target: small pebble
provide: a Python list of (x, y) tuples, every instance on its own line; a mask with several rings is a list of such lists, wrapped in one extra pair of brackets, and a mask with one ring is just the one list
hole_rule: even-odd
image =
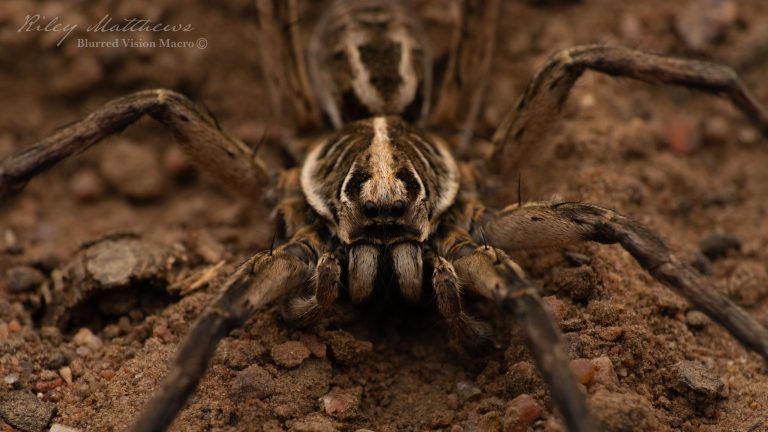
[(667, 143), (673, 153), (679, 156), (686, 156), (690, 154), (695, 150), (700, 147), (701, 136), (698, 123), (693, 119), (687, 116), (679, 115), (672, 115), (666, 120), (665, 127), (665, 135)]
[(471, 400), (475, 398), (481, 394), (481, 391), (474, 383), (466, 381), (461, 381), (456, 384), (456, 393), (459, 399), (466, 401)]
[(45, 393), (56, 388), (60, 387), (65, 384), (62, 379), (58, 377), (50, 381), (38, 381), (34, 386), (35, 391)]
[(618, 377), (616, 373), (612, 361), (607, 357), (600, 357), (592, 359), (592, 362), (595, 367), (593, 382), (593, 384), (599, 384), (604, 386), (609, 389), (617, 388), (619, 384)]
[(742, 244), (739, 239), (732, 235), (720, 232), (712, 232), (703, 238), (700, 243), (700, 250), (705, 256), (711, 260), (715, 260), (724, 257), (729, 251), (737, 251), (741, 249)]
[(107, 370), (103, 370), (100, 372), (100, 376), (104, 379), (108, 381), (110, 381), (114, 378), (115, 374), (114, 370), (109, 369), (105, 369)]
[(19, 378), (18, 374), (14, 373), (8, 373), (4, 378), (4, 383), (8, 385), (12, 385), (17, 383), (18, 381), (19, 383)]
[(319, 340), (317, 336), (313, 334), (309, 334), (303, 333), (300, 338), (300, 342), (306, 346), (310, 351), (312, 355), (318, 358), (325, 358), (327, 353), (327, 345)]
[(61, 367), (63, 368), (59, 369), (59, 374), (62, 378), (67, 384), (72, 384), (73, 380), (73, 376), (72, 371), (70, 367)]
[(754, 306), (760, 302), (768, 296), (768, 270), (763, 262), (756, 261), (741, 261), (736, 263), (731, 270), (729, 276), (725, 282), (726, 295), (742, 306)]
[(52, 344), (56, 345), (60, 344), (63, 340), (63, 336), (59, 328), (54, 326), (42, 326), (40, 330), (40, 336), (44, 339), (51, 342)]
[(270, 396), (275, 392), (274, 380), (269, 372), (261, 366), (254, 364), (237, 373), (234, 383), (233, 390), (236, 398), (250, 397), (258, 399), (262, 399)]
[(673, 378), (673, 387), (680, 393), (688, 397), (689, 400), (697, 402), (711, 402), (723, 395), (725, 390), (725, 386), (720, 378), (698, 361), (681, 361), (672, 366)]
[(608, 327), (602, 327), (597, 330), (597, 334), (600, 339), (611, 342), (616, 340), (623, 335), (624, 331), (623, 327), (615, 326), (610, 326)]
[(543, 302), (554, 322), (559, 326), (562, 321), (566, 313), (566, 307), (564, 303), (555, 296), (546, 296), (541, 298)]
[(578, 382), (586, 386), (588, 386), (593, 381), (597, 369), (593, 362), (590, 359), (582, 358), (571, 360), (569, 365), (571, 370)]
[(561, 269), (555, 274), (554, 280), (554, 284), (569, 295), (574, 301), (584, 301), (588, 300), (596, 290), (598, 283), (598, 279), (597, 275), (593, 269), (586, 265), (577, 267)]
[(355, 414), (360, 402), (362, 391), (362, 387), (356, 387), (348, 389), (343, 389), (336, 387), (321, 398), (322, 407), (324, 412), (336, 418), (343, 419), (347, 418)]
[(106, 187), (100, 175), (95, 170), (89, 169), (83, 169), (77, 173), (70, 179), (69, 186), (71, 192), (78, 201), (85, 203), (97, 201), (103, 197), (106, 191)]
[(92, 351), (98, 351), (103, 345), (103, 343), (99, 337), (92, 333), (90, 329), (84, 327), (79, 330), (78, 331), (73, 338), (73, 342), (77, 345), (81, 347), (86, 347)]
[(53, 423), (50, 428), (49, 432), (81, 432), (80, 429), (75, 428), (63, 425), (58, 423)]
[(335, 361), (343, 365), (353, 365), (364, 361), (373, 350), (373, 346), (371, 342), (358, 340), (351, 334), (343, 330), (324, 332), (321, 336), (328, 345), (331, 354)]
[(310, 356), (311, 352), (305, 345), (297, 341), (289, 341), (278, 345), (273, 346), (271, 350), (271, 356), (275, 363), (286, 368), (293, 368), (299, 366), (304, 360)]
[(16, 333), (20, 331), (21, 331), (22, 327), (18, 320), (14, 319), (8, 323), (8, 330), (12, 333)]
[(28, 390), (11, 390), (0, 395), (0, 416), (9, 424), (15, 428), (29, 432), (42, 432), (46, 430), (55, 412), (55, 405), (41, 400)]
[(505, 387), (510, 395), (515, 396), (526, 393), (533, 393), (542, 388), (544, 384), (538, 373), (536, 368), (531, 362), (523, 361), (510, 366), (504, 376), (504, 381)]
[(500, 413), (496, 411), (491, 411), (482, 415), (478, 421), (476, 431), (479, 432), (500, 432), (502, 427), (502, 421), (501, 423)]
[(701, 329), (705, 327), (710, 323), (711, 323), (711, 319), (707, 315), (700, 311), (696, 310), (689, 310), (685, 315), (685, 321), (687, 325), (694, 329)]
[(543, 417), (544, 411), (538, 402), (531, 396), (527, 394), (522, 394), (517, 397), (508, 403), (505, 412), (503, 423), (503, 432), (527, 432), (537, 420)]
[(45, 276), (35, 268), (27, 266), (16, 266), (8, 269), (5, 274), (5, 284), (8, 289), (13, 292), (19, 292), (28, 291), (36, 288), (45, 281)]
[(634, 14), (628, 13), (623, 15), (619, 24), (621, 37), (626, 45), (631, 46), (636, 46), (641, 43), (643, 36), (643, 26), (641, 20)]
[(16, 234), (12, 229), (6, 229), (4, 232), (5, 251), (11, 254), (17, 255), (23, 253), (23, 247)]

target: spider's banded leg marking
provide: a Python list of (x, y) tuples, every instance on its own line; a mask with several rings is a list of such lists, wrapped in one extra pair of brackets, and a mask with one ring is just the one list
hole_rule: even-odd
[(432, 278), (432, 284), (435, 294), (438, 310), (448, 323), (451, 334), (452, 341), (472, 349), (486, 347), (490, 342), (491, 329), (488, 325), (473, 318), (463, 310), (462, 297), (462, 286), (456, 271), (451, 263), (443, 257), (433, 257), (432, 262), (433, 271)]
[(32, 178), (65, 158), (82, 152), (110, 135), (120, 132), (146, 114), (171, 129), (182, 148), (199, 167), (209, 173), (227, 188), (252, 199), (261, 196), (263, 191), (270, 183), (270, 177), (264, 165), (245, 144), (229, 136), (222, 131), (215, 119), (184, 96), (171, 90), (157, 89), (142, 91), (110, 101), (83, 119), (54, 133), (45, 139), (11, 156), (0, 163), (0, 197), (19, 190)]
[(475, 232), (483, 231), (491, 243), (506, 250), (517, 250), (541, 247), (554, 247), (582, 241), (592, 241), (605, 244), (618, 243), (633, 256), (641, 266), (660, 282), (674, 290), (725, 328), (747, 348), (753, 350), (768, 360), (768, 330), (741, 308), (718, 292), (711, 281), (704, 277), (689, 265), (679, 261), (661, 239), (652, 231), (636, 222), (613, 211), (587, 204), (575, 203), (557, 203), (542, 202), (510, 206), (498, 212), (483, 210), (476, 212), (474, 223)]
[(458, 146), (460, 151), (466, 150), (472, 135), (473, 129), (480, 110), (484, 92), (489, 80), (501, 2), (497, 0), (484, 1), (476, 0), (458, 0), (456, 5), (457, 13), (455, 18), (457, 22), (454, 28), (446, 71), (443, 75), (438, 97), (430, 119), (430, 124), (446, 132), (459, 131)]
[(566, 348), (558, 329), (552, 321), (536, 289), (529, 282), (520, 267), (499, 249), (480, 246), (471, 253), (455, 260), (453, 264), (459, 276), (470, 284), (476, 292), (489, 299), (496, 301), (506, 311), (511, 312), (522, 327), (529, 349), (544, 379), (569, 431), (574, 432), (592, 432), (597, 430), (588, 409), (585, 397), (570, 369)]
[(145, 432), (165, 430), (182, 408), (187, 399), (196, 388), (206, 369), (219, 341), (233, 329), (238, 327), (256, 310), (291, 292), (305, 282), (314, 264), (308, 260), (315, 252), (306, 250), (307, 244), (292, 241), (271, 252), (259, 253), (242, 264), (226, 283), (223, 294), (203, 311), (182, 343), (165, 381), (144, 410), (131, 430), (135, 432)]
[(528, 151), (552, 126), (573, 85), (586, 69), (614, 76), (631, 78), (650, 83), (677, 85), (729, 98), (735, 107), (744, 113), (763, 134), (768, 136), (768, 112), (745, 87), (731, 68), (712, 63), (653, 55), (619, 46), (592, 45), (576, 47), (555, 52), (530, 83), (512, 111), (505, 117), (493, 137), (494, 151), (487, 162), (491, 171), (497, 173), (517, 167)]
[[(259, 45), (265, 79), (269, 87), (272, 107), (279, 119), (286, 115), (295, 122), (295, 130), (299, 132), (317, 129), (323, 125), (321, 113), (310, 84), (300, 32), (300, 27), (297, 0), (257, 0), (258, 18), (257, 24)], [(282, 106), (287, 100), (292, 112), (288, 113)]]
[(333, 253), (325, 253), (319, 259), (314, 273), (311, 279), (314, 293), (308, 297), (295, 297), (290, 302), (288, 312), (289, 316), (288, 318), (302, 324), (307, 324), (316, 321), (320, 316), (325, 308), (329, 307), (338, 297), (342, 272), (339, 260)]

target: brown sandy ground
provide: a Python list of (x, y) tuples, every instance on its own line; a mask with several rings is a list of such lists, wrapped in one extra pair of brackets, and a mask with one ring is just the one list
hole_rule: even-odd
[[(234, 199), (189, 168), (168, 134), (147, 120), (33, 181), (19, 197), (0, 204), (0, 412), (3, 430), (47, 430), (49, 422), (89, 431), (124, 430), (154, 391), (181, 338), (204, 305), (216, 294), (222, 277), (247, 255), (269, 246), (272, 230), (265, 209)], [(278, 306), (262, 310), (221, 344), (203, 383), (173, 426), (173, 430), (312, 431), (348, 430), (555, 431), (562, 429), (511, 320), (491, 306), (475, 300), (471, 310), (494, 326), (496, 349), (481, 356), (458, 354), (448, 346), (446, 331), (431, 304), (361, 313), (343, 304), (314, 328), (297, 329), (281, 321)], [(706, 270), (722, 290), (764, 321), (768, 315), (768, 144), (724, 101), (683, 90), (648, 86), (588, 73), (578, 83), (554, 135), (544, 140), (523, 170), (523, 198), (583, 200), (614, 208), (656, 229), (682, 256)], [(212, 6), (178, 0), (82, 2), (7, 0), (0, 3), (0, 158), (32, 143), (113, 97), (144, 88), (173, 87), (208, 106), (228, 130), (254, 144), (271, 122), (254, 42), (253, 7), (248, 0), (221, 1)], [(583, 245), (563, 251), (538, 251), (516, 256), (542, 289), (570, 345), (574, 363), (597, 415), (610, 430), (768, 431), (768, 373), (759, 359), (648, 276), (620, 248)], [(599, 42), (620, 43), (651, 51), (708, 59), (734, 66), (759, 99), (767, 103), (768, 4), (759, 0), (734, 2), (709, 0), (623, 2), (587, 0), (580, 2), (506, 1), (493, 80), (479, 130), (491, 130), (550, 52), (570, 45)], [(63, 22), (96, 23), (106, 12), (117, 18), (139, 16), (170, 23), (192, 23), (196, 29), (183, 39), (208, 38), (208, 49), (77, 49), (77, 31), (57, 49), (58, 35), (17, 31), (27, 14), (61, 15)], [(129, 288), (76, 310), (72, 324), (62, 330), (39, 323), (48, 291), (75, 286), (97, 288), (127, 283)], [(445, 7), (421, 1), (419, 7), (430, 20), (431, 37), (441, 41)], [(178, 291), (224, 261), (212, 281), (191, 292)], [(712, 245), (713, 233), (741, 244), (716, 257), (722, 237)], [(84, 280), (71, 277), (89, 263), (104, 274)], [(110, 263), (136, 262), (129, 282)], [(515, 198), (516, 174), (509, 174), (509, 195), (494, 198), (496, 205)], [(263, 154), (278, 163), (280, 152), (266, 148)]]

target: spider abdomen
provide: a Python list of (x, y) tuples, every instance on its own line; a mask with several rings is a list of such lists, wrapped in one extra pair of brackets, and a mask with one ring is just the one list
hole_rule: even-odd
[(407, 13), (401, 4), (394, 2), (361, 2), (337, 1), (324, 15), (317, 25), (310, 45), (308, 62), (314, 89), (324, 110), (336, 128), (341, 128), (344, 123), (378, 115), (400, 115), (411, 121), (425, 117), (430, 99), (431, 83), (430, 56), (420, 23)]

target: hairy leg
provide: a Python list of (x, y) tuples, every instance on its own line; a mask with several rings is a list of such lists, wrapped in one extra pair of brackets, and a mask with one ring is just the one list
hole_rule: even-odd
[(432, 278), (432, 284), (437, 304), (438, 310), (448, 323), (452, 341), (458, 345), (473, 349), (486, 347), (490, 342), (490, 329), (488, 325), (473, 318), (464, 311), (462, 299), (463, 291), (459, 276), (451, 263), (443, 257), (433, 257), (432, 262), (433, 271)]
[(532, 202), (521, 205), (513, 205), (497, 212), (485, 209), (477, 210), (474, 216), (472, 229), (475, 237), (485, 236), (490, 243), (508, 251), (544, 247), (554, 247), (582, 241), (592, 241), (605, 244), (618, 243), (632, 255), (640, 265), (660, 282), (674, 290), (725, 328), (746, 347), (768, 359), (768, 331), (744, 310), (718, 292), (712, 283), (687, 264), (680, 262), (662, 240), (652, 231), (636, 222), (613, 211), (589, 204), (571, 203)]
[(733, 70), (728, 67), (712, 63), (658, 56), (619, 46), (591, 45), (561, 50), (552, 55), (547, 62), (530, 83), (511, 112), (507, 114), (493, 137), (494, 151), (486, 163), (493, 174), (516, 168), (529, 150), (550, 129), (574, 84), (586, 69), (614, 76), (631, 78), (650, 83), (678, 85), (729, 98), (737, 109), (743, 112), (764, 135), (768, 136), (768, 112), (746, 89)]
[(179, 93), (163, 89), (142, 91), (110, 101), (83, 119), (57, 131), (52, 135), (0, 162), (0, 198), (19, 190), (32, 178), (65, 158), (82, 152), (110, 135), (120, 132), (146, 114), (170, 129), (183, 149), (199, 167), (209, 173), (224, 186), (240, 194), (250, 198), (260, 197), (264, 189), (270, 185), (270, 177), (264, 165), (246, 145), (223, 132), (214, 118), (204, 110)]
[(194, 391), (205, 372), (219, 342), (232, 330), (240, 326), (256, 310), (295, 290), (305, 282), (313, 270), (316, 251), (303, 242), (294, 240), (273, 251), (259, 253), (242, 264), (227, 282), (221, 295), (203, 311), (182, 343), (172, 364), (169, 373), (158, 391), (146, 406), (131, 430), (138, 432), (165, 430), (182, 408), (187, 399)]
[(489, 79), (491, 63), (494, 49), (498, 17), (500, 10), (500, 1), (460, 0), (458, 4), (456, 20), (446, 70), (442, 76), (441, 85), (430, 120), (433, 127), (446, 133), (459, 131), (458, 144), (459, 150), (464, 151), (470, 140), (475, 123), (480, 110), (484, 91)]
[[(256, 0), (258, 12), (258, 39), (260, 51), (262, 56), (263, 72), (270, 89), (273, 109), (279, 118), (287, 117), (294, 122), (295, 130), (299, 132), (316, 129), (322, 125), (322, 117), (310, 85), (300, 31), (298, 8), (296, 0)], [(282, 107), (287, 101), (289, 109)]]
[(559, 330), (552, 321), (535, 287), (531, 285), (524, 273), (503, 251), (491, 247), (481, 246), (470, 253), (455, 259), (453, 263), (459, 276), (477, 293), (496, 302), (506, 311), (513, 314), (521, 327), (525, 336), (528, 348), (532, 355), (557, 407), (561, 413), (567, 429), (573, 432), (585, 432), (597, 430), (588, 409), (585, 396), (570, 369), (567, 351)]
[(285, 312), (288, 320), (304, 325), (314, 322), (320, 317), (324, 309), (332, 305), (338, 297), (341, 284), (341, 268), (339, 260), (333, 253), (325, 253), (318, 259), (315, 271), (311, 279), (313, 293), (310, 297), (299, 296), (291, 299)]

